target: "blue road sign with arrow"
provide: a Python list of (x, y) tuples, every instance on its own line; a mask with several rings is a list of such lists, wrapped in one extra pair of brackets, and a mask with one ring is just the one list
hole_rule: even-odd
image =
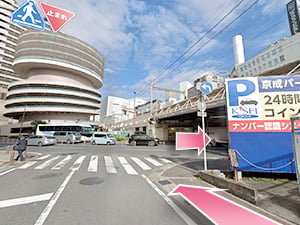
[(199, 87), (200, 91), (204, 94), (210, 94), (213, 90), (213, 86), (211, 82), (202, 82)]
[(11, 18), (11, 22), (20, 25), (40, 30), (45, 30), (45, 23), (41, 13), (40, 13), (38, 8), (36, 4), (33, 0), (29, 0), (25, 2), (20, 7), (13, 12)]

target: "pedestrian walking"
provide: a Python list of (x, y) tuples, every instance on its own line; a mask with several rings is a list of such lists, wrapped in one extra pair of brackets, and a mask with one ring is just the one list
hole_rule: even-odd
[(21, 161), (24, 161), (25, 159), (23, 155), (23, 152), (26, 150), (27, 146), (27, 141), (23, 135), (20, 140), (19, 139), (16, 145), (18, 146), (17, 152), (18, 150), (18, 155), (15, 159), (16, 161), (20, 158)]

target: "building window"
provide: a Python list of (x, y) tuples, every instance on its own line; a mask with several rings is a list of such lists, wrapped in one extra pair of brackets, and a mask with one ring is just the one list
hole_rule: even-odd
[(280, 61), (276, 58), (272, 61), (274, 61), (274, 65), (277, 65), (279, 62)]
[(260, 66), (258, 66), (258, 70), (261, 71), (262, 69), (262, 67)]
[(248, 68), (251, 68), (251, 63), (249, 63), (248, 66)]
[(275, 48), (273, 51), (272, 49), (272, 54), (273, 56), (276, 55), (277, 51)]
[(278, 48), (278, 52), (282, 52), (283, 48), (282, 50), (282, 46), (279, 46)]
[(266, 55), (268, 60), (269, 58), (270, 60), (271, 55), (270, 57), (270, 53), (267, 53)]
[(264, 61), (265, 61), (265, 55), (263, 55), (262, 57), (261, 55), (261, 60)]
[(256, 65), (256, 61), (254, 59), (252, 62), (253, 67), (254, 66)]
[(257, 68), (254, 68), (254, 72), (256, 75), (257, 71)]
[(242, 68), (241, 66), (240, 71), (243, 72), (243, 67)]
[(272, 61), (269, 61), (268, 64), (269, 67), (272, 67), (273, 65)]
[(263, 64), (263, 69), (265, 70), (267, 67), (266, 63)]
[(284, 62), (285, 61), (285, 57), (286, 56), (282, 55), (278, 58), (280, 58), (280, 62)]

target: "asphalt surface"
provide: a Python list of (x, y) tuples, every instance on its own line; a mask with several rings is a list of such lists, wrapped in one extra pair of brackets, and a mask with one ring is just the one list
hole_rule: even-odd
[[(255, 189), (258, 194), (258, 199), (256, 204), (250, 204), (226, 192), (222, 193), (226, 198), (233, 199), (246, 205), (245, 207), (250, 208), (276, 221), (280, 224), (300, 224), (300, 199), (299, 188), (296, 180), (277, 178), (243, 177), (242, 184)], [(203, 169), (203, 158), (195, 157), (195, 152), (186, 153), (174, 151), (174, 147), (165, 146), (163, 151), (159, 151), (158, 148), (150, 156), (155, 159), (162, 156), (174, 163), (157, 169), (149, 175), (150, 180), (166, 194), (172, 191), (177, 185), (182, 184), (197, 186), (204, 186), (213, 187), (208, 183), (198, 178), (198, 171)], [(219, 149), (208, 150), (209, 155), (207, 164), (209, 170), (214, 169), (219, 169), (222, 171), (229, 171), (229, 160), (226, 151)], [(14, 167), (17, 162), (8, 162), (11, 154), (6, 152), (6, 147), (3, 146), (0, 152), (0, 173)], [(185, 208), (189, 212), (189, 216), (199, 222), (199, 211), (179, 197), (171, 197), (173, 201)], [(143, 155), (142, 148), (138, 147), (134, 149), (126, 144), (121, 146), (125, 153), (135, 151), (135, 154), (139, 154)], [(38, 157), (30, 153), (28, 159)], [(75, 155), (78, 151), (75, 147), (72, 151)], [(202, 224), (210, 224), (207, 221)], [(224, 178), (230, 180), (230, 177)], [(124, 187), (128, 189), (133, 187)]]

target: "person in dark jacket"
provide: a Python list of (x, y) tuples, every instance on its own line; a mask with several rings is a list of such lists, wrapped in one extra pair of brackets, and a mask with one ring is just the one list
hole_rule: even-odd
[(23, 155), (23, 152), (26, 150), (27, 146), (27, 141), (23, 135), (19, 141), (18, 141), (16, 145), (18, 146), (18, 155), (15, 160), (17, 161), (20, 157), (21, 162), (22, 161), (26, 160), (25, 159)]

